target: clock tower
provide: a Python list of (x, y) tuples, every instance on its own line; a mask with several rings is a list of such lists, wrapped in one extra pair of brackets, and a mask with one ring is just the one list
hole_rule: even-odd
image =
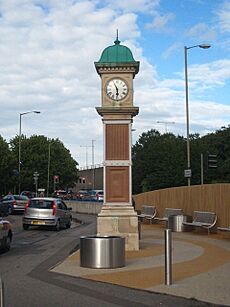
[(139, 62), (135, 61), (129, 48), (121, 44), (117, 37), (113, 45), (104, 49), (98, 62), (95, 62), (96, 69), (101, 78), (101, 106), (96, 108), (97, 111), (102, 118), (104, 133), (104, 197), (104, 201), (102, 209), (97, 219), (97, 229), (98, 235), (114, 235), (126, 237), (126, 250), (139, 250), (138, 222), (137, 215), (132, 205), (132, 159), (131, 155), (132, 137), (132, 127), (133, 117), (138, 114), (139, 108), (134, 106), (133, 101), (133, 80), (139, 69)]

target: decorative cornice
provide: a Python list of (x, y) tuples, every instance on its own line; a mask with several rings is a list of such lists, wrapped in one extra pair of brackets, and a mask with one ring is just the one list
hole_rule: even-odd
[(110, 64), (105, 63), (101, 63), (95, 62), (95, 65), (97, 72), (99, 75), (105, 73), (124, 72), (128, 72), (133, 73), (134, 76), (138, 73), (139, 69), (139, 62), (123, 63), (108, 63)]
[(109, 107), (111, 106), (107, 106), (105, 107), (96, 107), (96, 109), (99, 115), (103, 116), (106, 115), (129, 115), (133, 117), (137, 115), (139, 112), (139, 107), (125, 107), (115, 106)]

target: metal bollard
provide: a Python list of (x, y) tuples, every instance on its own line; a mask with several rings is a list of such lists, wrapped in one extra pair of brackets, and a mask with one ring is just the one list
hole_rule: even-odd
[(167, 229), (163, 232), (165, 232), (165, 285), (171, 285), (172, 283), (172, 233), (171, 229)]
[(0, 276), (0, 307), (4, 307), (4, 285), (2, 280)]

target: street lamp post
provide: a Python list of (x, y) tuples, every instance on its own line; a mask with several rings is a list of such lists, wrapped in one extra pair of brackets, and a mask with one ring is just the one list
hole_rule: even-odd
[(173, 121), (169, 122), (171, 121), (157, 121), (157, 123), (162, 124), (166, 125), (165, 126), (165, 133), (167, 133), (168, 132), (167, 127), (169, 124), (175, 124), (175, 122)]
[(95, 140), (92, 139), (92, 187), (94, 190), (95, 186), (95, 172), (94, 157), (94, 144)]
[(49, 195), (49, 191), (50, 175), (50, 165), (51, 149), (51, 141), (49, 141), (48, 146), (48, 160), (47, 175), (47, 198)]
[(21, 113), (20, 112), (19, 128), (19, 141), (18, 158), (18, 171), (19, 181), (18, 192), (20, 195), (21, 189), (21, 132), (22, 120), (22, 116), (27, 114), (34, 113), (39, 114), (42, 112), (38, 111), (30, 111)]
[(80, 145), (80, 147), (82, 147), (86, 148), (86, 168), (88, 168), (88, 148), (92, 146), (90, 145)]
[(185, 84), (186, 102), (186, 121), (187, 139), (187, 169), (188, 173), (187, 178), (187, 183), (189, 187), (191, 183), (191, 165), (190, 146), (189, 127), (189, 111), (188, 92), (188, 77), (187, 58), (187, 51), (190, 49), (198, 47), (203, 49), (207, 49), (211, 47), (210, 45), (206, 44), (202, 44), (200, 45), (191, 46), (189, 47), (185, 46), (184, 48), (184, 52), (185, 70)]

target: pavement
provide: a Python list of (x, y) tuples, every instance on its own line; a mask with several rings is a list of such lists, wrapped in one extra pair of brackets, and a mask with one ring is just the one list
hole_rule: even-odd
[(97, 269), (80, 267), (80, 250), (77, 250), (66, 259), (51, 269), (51, 271), (81, 278), (119, 285), (131, 288), (144, 290), (156, 293), (163, 293), (191, 299), (191, 298), (214, 304), (230, 306), (230, 232), (220, 232), (208, 235), (205, 231), (197, 230), (190, 232), (172, 232), (172, 285), (165, 285), (165, 256), (164, 225), (158, 224), (142, 224), (140, 244), (140, 251), (126, 251), (126, 264), (123, 268), (109, 269)]

